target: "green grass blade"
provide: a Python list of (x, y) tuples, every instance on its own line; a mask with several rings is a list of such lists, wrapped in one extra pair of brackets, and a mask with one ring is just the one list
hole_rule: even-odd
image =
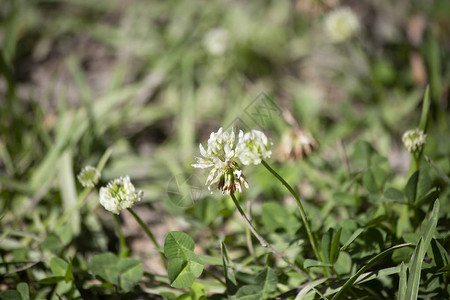
[(10, 15), (7, 20), (7, 25), (5, 31), (6, 35), (2, 44), (2, 49), (3, 55), (5, 60), (8, 65), (13, 61), (16, 51), (17, 44), (19, 37), (20, 27), (22, 18), (20, 17), (23, 13), (23, 6), (20, 0), (16, 2), (12, 2), (15, 4), (13, 9)]
[(420, 283), (421, 270), (423, 261), (427, 250), (430, 244), (431, 240), (436, 228), (438, 219), (440, 205), (439, 198), (435, 202), (431, 216), (425, 227), (420, 240), (416, 247), (411, 260), (410, 264), (408, 268), (409, 272), (406, 294), (405, 299), (417, 299), (418, 292)]
[(6, 146), (2, 140), (0, 140), (0, 159), (4, 164), (7, 171), (7, 173), (12, 174), (15, 172), (15, 169), (13, 161), (9, 152)]
[(425, 45), (425, 55), (429, 70), (429, 77), (431, 88), (431, 93), (437, 107), (441, 106), (440, 105), (439, 100), (441, 98), (442, 86), (442, 79), (441, 58), (440, 60), (441, 52), (439, 42), (433, 32), (429, 33)]
[[(58, 127), (59, 132), (57, 140), (45, 157), (35, 169), (32, 176), (31, 175), (30, 184), (31, 190), (36, 191), (45, 183), (53, 178), (55, 166), (63, 151), (67, 145), (71, 145), (79, 141), (83, 135), (89, 128), (89, 123), (86, 117), (86, 113), (84, 109), (80, 109), (72, 115), (68, 111), (59, 118), (71, 123), (68, 125), (64, 125), (66, 129), (65, 131)], [(111, 124), (107, 116), (110, 112), (118, 108), (122, 104), (129, 100), (128, 99), (136, 94), (138, 88), (134, 85), (130, 85), (129, 87), (124, 88), (119, 91), (103, 97), (99, 99), (94, 103), (93, 108), (94, 116), (96, 120), (101, 119), (101, 125), (104, 126), (105, 131)], [(59, 126), (62, 127), (63, 123)]]
[(295, 299), (296, 300), (301, 300), (306, 299), (306, 298), (311, 290), (312, 290), (317, 286), (321, 284), (327, 280), (327, 278), (322, 278), (309, 283), (298, 293)]
[(341, 251), (345, 251), (358, 236), (364, 232), (366, 228), (358, 228), (351, 236), (345, 244), (341, 247)]
[(333, 264), (335, 263), (338, 257), (339, 253), (339, 245), (342, 228), (339, 228), (335, 235), (334, 236), (331, 244), (330, 253), (330, 263)]
[(450, 185), (450, 177), (446, 175), (446, 174), (431, 158), (426, 155), (424, 155), (424, 157), (427, 162), (435, 171), (441, 178), (446, 184)]
[(399, 282), (398, 299), (401, 300), (406, 300), (406, 296), (407, 282), (407, 272), (406, 274), (407, 268), (403, 261), (400, 266), (399, 278)]
[[(64, 211), (70, 210), (76, 205), (77, 201), (77, 197), (75, 181), (72, 163), (72, 154), (70, 150), (67, 150), (61, 157), (59, 166), (59, 186), (62, 198)], [(70, 220), (71, 229), (73, 234), (76, 235), (80, 232), (80, 216), (79, 211), (75, 210), (72, 213)]]
[(194, 145), (194, 135), (195, 131), (194, 126), (195, 114), (194, 109), (195, 105), (194, 84), (192, 79), (194, 70), (193, 66), (194, 62), (192, 56), (186, 56), (182, 62), (182, 93), (179, 99), (181, 108), (179, 118), (180, 116), (178, 131), (180, 146), (184, 155), (191, 155), (192, 151), (192, 145)]
[(237, 282), (235, 276), (234, 269), (229, 265), (232, 263), (230, 258), (229, 257), (228, 252), (226, 246), (223, 241), (222, 243), (221, 241), (222, 262), (223, 261), (224, 274), (226, 282), (226, 286), (227, 294), (230, 295), (234, 295), (237, 291)]
[[(371, 271), (361, 274), (357, 280), (353, 283), (354, 286), (357, 285), (376, 279), (380, 280), (389, 276), (397, 274), (400, 272), (400, 266), (395, 266), (397, 267), (392, 267), (380, 270)], [(329, 296), (334, 294), (338, 292), (342, 287), (340, 287), (333, 289), (329, 287), (324, 295), (325, 296)]]
[(107, 149), (100, 159), (96, 167), (99, 172), (102, 172), (113, 151), (113, 150), (111, 147)]
[(92, 91), (80, 66), (80, 64), (77, 58), (72, 55), (67, 61), (68, 68), (73, 78), (82, 102), (86, 110), (89, 117), (93, 117), (92, 95)]
[(429, 110), (430, 106), (429, 93), (429, 86), (427, 86), (423, 101), (422, 112), (419, 125), (419, 128), (425, 132), (426, 132), (428, 121)]
[(404, 247), (410, 246), (412, 244), (407, 243), (394, 246), (382, 252), (371, 259), (350, 278), (347, 281), (342, 287), (334, 296), (332, 299), (339, 299), (340, 295), (356, 281), (367, 269), (369, 267), (376, 262), (380, 260), (393, 251)]
[(438, 220), (440, 206), (440, 202), (439, 199), (436, 199), (433, 208), (430, 219), (429, 220), (426, 225), (422, 235), (424, 242), (425, 248), (423, 253), (422, 254), (422, 260), (430, 244), (431, 240), (436, 228)]
[(411, 258), (411, 261), (409, 267), (409, 274), (406, 291), (405, 297), (404, 299), (412, 300), (417, 299), (418, 292), (420, 283), (420, 280), (422, 261), (420, 258), (420, 254), (423, 250), (424, 246), (423, 239), (422, 237), (419, 241)]

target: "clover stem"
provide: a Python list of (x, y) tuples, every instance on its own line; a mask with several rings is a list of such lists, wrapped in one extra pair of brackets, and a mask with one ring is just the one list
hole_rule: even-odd
[(413, 155), (414, 165), (414, 172), (418, 170), (419, 168), (419, 164), (420, 156), (421, 156), (419, 152), (419, 154), (414, 153)]
[[(254, 262), (257, 263), (257, 259), (255, 254), (251, 237), (251, 233), (248, 227), (246, 229), (246, 234), (247, 246), (250, 254)], [(249, 221), (251, 222), (252, 218), (251, 212), (250, 201), (248, 201), (247, 204), (247, 212)]]
[(119, 256), (123, 258), (128, 256), (129, 250), (129, 249), (126, 244), (126, 243), (117, 215), (116, 215), (112, 213), (111, 214), (118, 234), (120, 246)]
[(319, 254), (315, 239), (313, 233), (311, 229), (303, 206), (301, 201), (299, 197), (292, 187), (272, 168), (263, 160), (262, 159), (262, 163), (270, 173), (276, 177), (288, 190), (294, 197), (296, 201), (299, 208), (301, 217), (307, 232), (308, 237), (317, 260), (322, 261), (324, 261), (321, 255)]
[(308, 279), (310, 279), (309, 275), (293, 264), (284, 256), (279, 252), (274, 249), (257, 231), (253, 226), (247, 217), (244, 211), (240, 205), (234, 194), (235, 193), (230, 193), (230, 195), (237, 209), (245, 223), (248, 228), (258, 240), (262, 246), (266, 248), (275, 255), (275, 256), (284, 261), (289, 265), (289, 267), (296, 271), (300, 274), (304, 276)]
[(160, 256), (161, 260), (162, 263), (166, 270), (167, 270), (167, 263), (163, 254), (160, 250), (161, 249), (158, 244), (154, 236), (150, 230), (145, 224), (142, 220), (132, 209), (133, 208), (127, 208), (127, 209), (133, 216), (142, 228), (147, 235), (151, 240), (156, 248)]
[(206, 269), (204, 269), (205, 274), (206, 273), (215, 279), (224, 286), (226, 287), (226, 283), (220, 278), (218, 276), (211, 272)]

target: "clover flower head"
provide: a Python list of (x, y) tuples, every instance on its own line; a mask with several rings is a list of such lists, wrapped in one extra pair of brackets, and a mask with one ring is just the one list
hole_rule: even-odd
[(218, 190), (220, 190), (224, 193), (228, 194), (233, 193), (237, 191), (242, 193), (242, 188), (241, 184), (245, 186), (248, 190), (249, 187), (247, 182), (238, 163), (235, 161), (230, 161), (221, 168), (216, 170), (216, 174), (215, 172), (213, 176), (211, 172), (207, 180), (210, 180), (210, 185), (217, 183), (218, 185)]
[(230, 134), (229, 132), (223, 132), (222, 127), (216, 132), (211, 133), (210, 137), (207, 144), (207, 149), (206, 151), (202, 144), (199, 144), (200, 152), (203, 157), (197, 157), (196, 159), (197, 163), (192, 165), (196, 168), (207, 168), (215, 166), (216, 167), (223, 167), (227, 163), (235, 158), (235, 135), (233, 129)]
[(327, 36), (331, 39), (331, 41), (336, 43), (341, 42), (349, 38), (355, 34), (359, 30), (360, 26), (359, 20), (355, 14), (350, 8), (346, 7), (340, 7), (330, 12), (325, 16), (324, 25)]
[(94, 167), (88, 165), (83, 168), (77, 176), (78, 181), (80, 182), (83, 187), (93, 187), (98, 183), (101, 176), (101, 173)]
[(261, 163), (262, 159), (271, 157), (271, 152), (270, 148), (271, 144), (263, 132), (255, 130), (245, 133), (240, 130), (236, 143), (236, 136), (233, 130), (230, 132), (225, 131), (221, 128), (216, 132), (211, 133), (206, 150), (201, 144), (199, 145), (201, 156), (196, 158), (196, 164), (191, 165), (196, 168), (212, 168), (206, 181), (209, 190), (212, 185), (217, 184), (219, 190), (228, 194), (242, 191), (242, 185), (248, 189), (248, 184), (240, 166), (240, 162), (245, 165)]
[(277, 150), (279, 160), (281, 161), (292, 160), (290, 161), (301, 160), (308, 156), (315, 148), (319, 147), (317, 143), (308, 132), (297, 128), (293, 128), (285, 133), (283, 135), (279, 146)]
[(242, 131), (239, 134), (239, 139), (237, 148), (238, 156), (240, 160), (244, 165), (248, 165), (252, 164), (256, 165), (261, 163), (262, 159), (266, 158), (270, 158), (272, 152), (270, 148), (272, 144), (263, 132), (257, 130), (253, 130), (244, 134)]
[(141, 201), (143, 194), (142, 190), (136, 191), (134, 186), (131, 182), (129, 176), (125, 176), (113, 180), (108, 183), (106, 187), (102, 187), (100, 190), (100, 204), (107, 210), (115, 214), (119, 214), (121, 210), (132, 207), (135, 202)]
[(228, 132), (221, 128), (216, 132), (211, 133), (210, 137), (207, 143), (207, 149), (205, 149), (201, 143), (199, 146), (201, 157), (196, 157), (196, 164), (191, 165), (196, 168), (212, 168), (206, 181), (209, 190), (212, 185), (217, 184), (219, 189), (224, 193), (228, 193), (237, 191), (242, 192), (241, 184), (248, 188), (248, 184), (237, 161), (238, 160), (235, 141), (236, 139), (234, 131)]
[(418, 129), (412, 129), (414, 130), (409, 130), (404, 133), (402, 137), (403, 145), (407, 148), (409, 152), (416, 152), (421, 150), (423, 146), (426, 142), (426, 135), (422, 130)]
[(209, 30), (205, 35), (203, 39), (203, 44), (206, 49), (211, 55), (218, 56), (224, 54), (228, 47), (229, 41), (229, 34), (227, 30), (223, 28), (216, 28)]

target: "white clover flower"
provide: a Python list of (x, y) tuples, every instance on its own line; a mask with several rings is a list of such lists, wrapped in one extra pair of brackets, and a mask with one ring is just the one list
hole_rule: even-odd
[(80, 182), (83, 187), (93, 187), (98, 183), (101, 176), (101, 174), (95, 167), (89, 166), (85, 166), (77, 176), (78, 181)]
[(125, 176), (113, 180), (108, 183), (106, 187), (102, 187), (100, 190), (100, 204), (107, 210), (115, 214), (119, 214), (121, 210), (132, 207), (135, 202), (141, 201), (143, 194), (144, 193), (140, 190), (136, 192), (134, 185), (131, 182), (129, 176)]
[(219, 56), (223, 54), (224, 54), (228, 47), (229, 41), (229, 35), (227, 30), (223, 28), (216, 28), (208, 31), (203, 38), (203, 44), (207, 51), (212, 55)]
[(263, 158), (270, 158), (272, 152), (270, 148), (272, 144), (263, 132), (257, 130), (253, 130), (244, 134), (242, 131), (239, 134), (239, 139), (237, 149), (237, 153), (240, 160), (244, 165), (248, 165), (253, 164), (255, 165), (260, 164)]
[(196, 157), (196, 164), (191, 165), (196, 168), (212, 168), (206, 181), (206, 184), (209, 184), (208, 190), (211, 185), (218, 184), (218, 189), (225, 193), (236, 192), (234, 191), (242, 192), (241, 183), (248, 189), (248, 184), (237, 161), (238, 159), (236, 152), (235, 135), (233, 130), (230, 132), (223, 132), (222, 127), (216, 132), (211, 133), (207, 146), (207, 150), (200, 144), (199, 146), (202, 157)]
[(413, 152), (420, 151), (425, 143), (426, 141), (426, 135), (422, 130), (418, 129), (413, 129), (415, 130), (409, 130), (404, 133), (402, 137), (402, 140), (404, 145), (408, 150), (408, 151), (412, 153)]
[(248, 189), (248, 184), (241, 170), (239, 163), (246, 165), (253, 164), (260, 164), (262, 159), (270, 157), (272, 153), (270, 149), (271, 144), (263, 132), (254, 130), (245, 134), (240, 130), (237, 144), (234, 131), (224, 133), (221, 127), (217, 132), (211, 133), (206, 149), (200, 144), (199, 146), (202, 157), (195, 158), (197, 163), (192, 165), (194, 168), (212, 168), (206, 182), (209, 185), (208, 190), (212, 184), (218, 184), (218, 189), (224, 193), (228, 193), (237, 191), (242, 192), (241, 183)]
[(341, 42), (349, 38), (355, 34), (359, 30), (360, 26), (359, 20), (355, 14), (350, 8), (344, 7), (340, 7), (328, 13), (325, 17), (324, 24), (326, 33), (329, 38), (334, 42)]

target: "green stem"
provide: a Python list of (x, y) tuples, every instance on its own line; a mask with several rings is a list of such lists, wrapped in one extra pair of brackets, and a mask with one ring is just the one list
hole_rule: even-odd
[(262, 246), (266, 248), (276, 256), (286, 262), (292, 269), (296, 271), (300, 274), (304, 276), (308, 279), (310, 279), (309, 275), (293, 264), (284, 256), (273, 248), (257, 231), (250, 222), (235, 196), (234, 193), (230, 193), (230, 195), (238, 211), (249, 229), (258, 240)]
[(408, 177), (409, 177), (415, 172), (419, 169), (419, 163), (421, 155), (421, 154), (416, 152), (412, 152), (411, 154), (410, 165), (408, 173)]
[(127, 257), (129, 250), (126, 244), (126, 243), (117, 215), (111, 213), (118, 234), (120, 246), (119, 257), (124, 258), (122, 257)]
[(283, 184), (294, 197), (296, 201), (299, 208), (301, 217), (307, 232), (308, 237), (310, 241), (312, 248), (317, 260), (322, 261), (324, 261), (319, 253), (317, 248), (315, 239), (312, 232), (304, 209), (301, 201), (299, 197), (292, 187), (273, 169), (263, 160), (262, 159), (262, 164)]
[(257, 259), (255, 254), (254, 251), (251, 237), (251, 233), (249, 229), (247, 227), (246, 230), (246, 237), (247, 247), (252, 258), (254, 263), (257, 263)]
[(415, 154), (414, 152), (413, 156), (414, 160), (414, 170), (413, 172), (417, 171), (419, 168), (419, 158), (420, 156)]
[[(247, 246), (250, 254), (255, 264), (257, 263), (257, 259), (255, 254), (254, 251), (252, 240), (251, 233), (248, 227), (246, 229), (246, 236)], [(249, 216), (249, 220), (251, 223), (252, 218), (251, 213), (249, 202), (247, 202), (247, 212)]]
[(446, 184), (450, 185), (450, 177), (446, 175), (446, 174), (431, 158), (425, 155), (424, 156), (424, 157), (426, 161), (437, 173)]
[(161, 249), (158, 244), (153, 234), (152, 233), (142, 220), (132, 209), (133, 208), (127, 208), (127, 209), (133, 216), (151, 240), (156, 248), (159, 254), (164, 267), (167, 271), (167, 263), (165, 259), (164, 254), (159, 250)]
[(226, 283), (223, 280), (213, 273), (206, 269), (204, 269), (205, 274), (206, 273), (215, 279), (225, 287), (226, 287)]
[(337, 279), (340, 280), (341, 280), (341, 276), (340, 275), (336, 270), (334, 266), (335, 265), (331, 266), (331, 271), (335, 274)]

